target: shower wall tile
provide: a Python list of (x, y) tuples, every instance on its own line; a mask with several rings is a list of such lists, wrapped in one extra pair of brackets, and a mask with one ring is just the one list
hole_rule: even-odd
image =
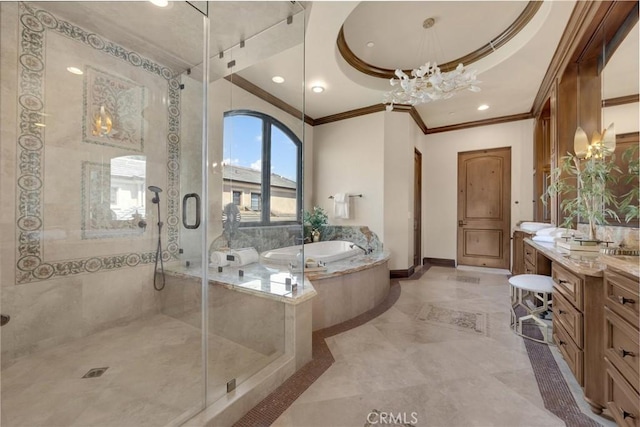
[(15, 285), (15, 273), (16, 257), (15, 253), (16, 219), (15, 215), (16, 171), (16, 110), (17, 112), (15, 85), (17, 78), (18, 23), (17, 19), (18, 7), (18, 2), (0, 2), (0, 77), (0, 115), (2, 123), (0, 127), (0, 288), (9, 287)]
[[(0, 2), (1, 128), (0, 133), (0, 309), (12, 319), (2, 330), (2, 363), (10, 363), (16, 357), (157, 312), (161, 305), (159, 293), (153, 290), (155, 247), (158, 235), (154, 225), (158, 220), (155, 206), (147, 198), (147, 230), (140, 235), (115, 238), (83, 239), (81, 231), (82, 215), (82, 162), (104, 163), (115, 157), (139, 153), (122, 142), (117, 146), (102, 144), (99, 137), (88, 143), (83, 136), (83, 120), (86, 110), (87, 67), (136, 85), (141, 112), (136, 143), (143, 148), (147, 163), (146, 178), (148, 184), (163, 187), (160, 206), (164, 228), (163, 233), (164, 259), (177, 258), (180, 239), (180, 156), (182, 133), (181, 120), (187, 114), (200, 115), (200, 101), (187, 112), (181, 111), (180, 79), (170, 69), (53, 16), (33, 3)], [(84, 77), (68, 73), (65, 68), (72, 65), (85, 70)], [(187, 136), (195, 147), (200, 125)], [(38, 127), (33, 123), (43, 123), (47, 127)]]
[(16, 357), (53, 346), (81, 336), (82, 312), (82, 279), (78, 277), (58, 279), (35, 283), (30, 286), (20, 286), (6, 287), (2, 289), (2, 301), (3, 313), (11, 316), (10, 322), (2, 327), (2, 359), (3, 365)]
[[(103, 272), (92, 275), (90, 280), (83, 280), (82, 287), (82, 321), (84, 336), (115, 326), (125, 324), (135, 319), (151, 314), (155, 314), (155, 310), (150, 310), (148, 306), (145, 313), (143, 301), (143, 284), (139, 273), (142, 269), (131, 270), (124, 269), (108, 272)], [(152, 268), (144, 268), (146, 275), (152, 276)], [(148, 285), (153, 291), (153, 283)]]

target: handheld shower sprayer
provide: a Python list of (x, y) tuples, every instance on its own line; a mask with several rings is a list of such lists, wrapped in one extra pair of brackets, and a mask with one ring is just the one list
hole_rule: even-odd
[(159, 197), (159, 193), (162, 192), (162, 189), (156, 186), (149, 186), (148, 189), (155, 194), (154, 198), (152, 199), (152, 203), (157, 204), (159, 204), (160, 199)]
[[(156, 195), (151, 199), (152, 203), (157, 205), (158, 215), (158, 242), (154, 267), (154, 289), (158, 291), (164, 290), (165, 282), (165, 276), (163, 264), (162, 253), (161, 235), (163, 223), (161, 220), (160, 211), (160, 200), (159, 193), (162, 192), (162, 189), (156, 186), (149, 186), (148, 190), (154, 193)], [(157, 276), (156, 272), (158, 263), (160, 261), (162, 276), (162, 285), (161, 287), (156, 284)]]

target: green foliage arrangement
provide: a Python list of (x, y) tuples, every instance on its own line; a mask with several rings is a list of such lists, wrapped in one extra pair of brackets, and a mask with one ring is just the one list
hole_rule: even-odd
[(635, 218), (639, 218), (640, 216), (638, 202), (640, 197), (640, 193), (638, 184), (640, 180), (640, 158), (638, 154), (638, 144), (630, 147), (623, 153), (622, 158), (628, 165), (628, 173), (624, 179), (626, 184), (635, 183), (631, 190), (624, 195), (620, 205), (621, 212), (625, 214), (625, 221), (628, 222)]
[(327, 225), (328, 221), (328, 216), (326, 212), (320, 207), (314, 206), (312, 212), (304, 211), (303, 218), (305, 225), (309, 225), (312, 230), (318, 230), (323, 226)]
[[(606, 206), (619, 206), (611, 190), (612, 186), (616, 181), (614, 171), (621, 172), (615, 164), (613, 156), (592, 157), (582, 160), (570, 152), (561, 159), (562, 167), (554, 169), (552, 182), (545, 195), (554, 197), (560, 194), (564, 195), (571, 194), (578, 195), (573, 198), (563, 198), (560, 207), (564, 215), (564, 221), (560, 226), (571, 228), (576, 220), (586, 220), (589, 224), (589, 239), (595, 239), (596, 233), (596, 225), (606, 224), (606, 217), (618, 218), (617, 214)], [(547, 201), (543, 194), (543, 202)]]

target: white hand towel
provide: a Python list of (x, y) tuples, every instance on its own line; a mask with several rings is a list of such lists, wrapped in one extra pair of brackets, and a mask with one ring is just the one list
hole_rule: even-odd
[(534, 222), (523, 222), (518, 226), (523, 230), (533, 232), (550, 227), (550, 224), (546, 223)]
[(229, 252), (226, 252), (216, 251), (211, 253), (210, 260), (210, 264), (208, 264), (212, 267), (221, 267), (228, 266), (229, 262), (226, 257)]
[(233, 257), (233, 260), (229, 260), (231, 266), (236, 267), (244, 266), (250, 264), (254, 263), (259, 261), (259, 255), (255, 249), (256, 248), (246, 248), (242, 249), (232, 250), (229, 257)]
[(545, 235), (536, 235), (532, 237), (533, 242), (534, 241), (550, 243), (554, 243), (555, 242), (555, 238), (553, 236)]
[(548, 227), (550, 228), (545, 228), (537, 231), (536, 234), (538, 236), (552, 236), (558, 230), (557, 227)]
[(337, 193), (334, 197), (334, 217), (338, 219), (349, 219), (349, 197), (347, 193)]

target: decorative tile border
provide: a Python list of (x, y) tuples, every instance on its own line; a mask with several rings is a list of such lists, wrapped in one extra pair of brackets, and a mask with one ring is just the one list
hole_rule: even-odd
[(167, 136), (167, 245), (162, 257), (166, 260), (178, 257), (179, 227), (180, 120), (180, 78), (170, 69), (152, 61), (70, 23), (58, 19), (45, 10), (35, 9), (24, 3), (20, 3), (19, 23), (18, 110), (19, 119), (17, 161), (18, 165), (16, 210), (17, 216), (17, 251), (16, 280), (18, 284), (83, 273), (88, 273), (154, 263), (155, 252), (132, 253), (58, 261), (45, 261), (43, 242), (43, 205), (44, 129), (35, 125), (41, 121), (41, 115), (44, 111), (45, 77), (45, 43), (47, 31), (54, 31), (71, 39), (167, 80), (168, 95), (167, 104), (168, 123)]

